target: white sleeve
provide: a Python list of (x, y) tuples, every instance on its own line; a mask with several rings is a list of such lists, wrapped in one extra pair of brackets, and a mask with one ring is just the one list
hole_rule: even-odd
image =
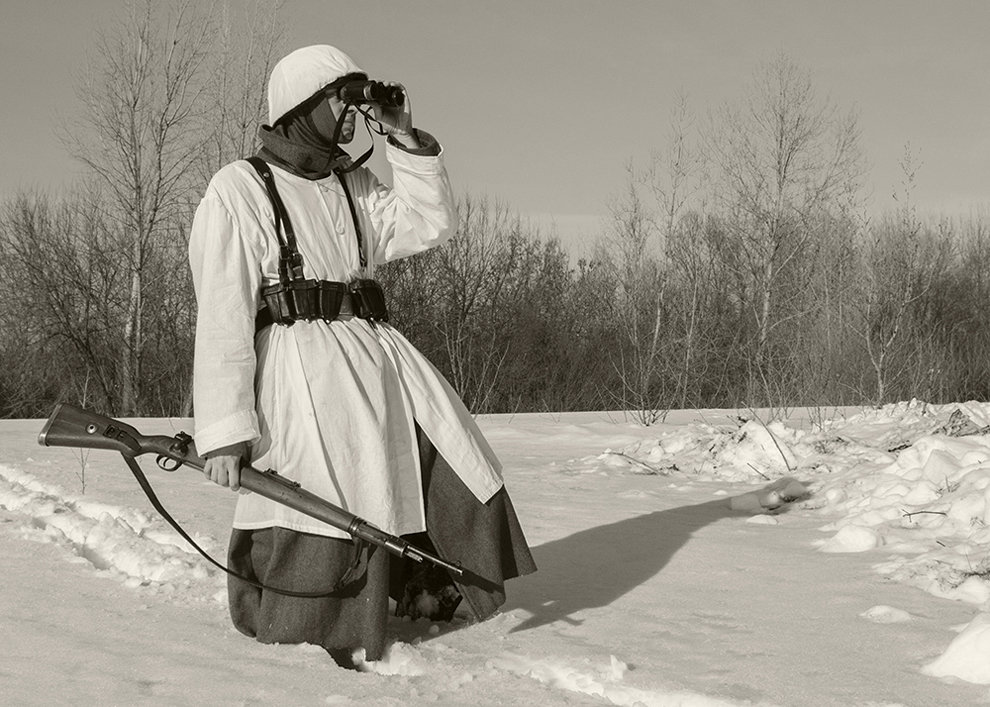
[(416, 155), (387, 143), (386, 155), (392, 167), (393, 188), (382, 185), (372, 173), (366, 172), (370, 181), (364, 195), (372, 229), (375, 263), (382, 263), (415, 254), (445, 243), (457, 230), (457, 214), (454, 196), (441, 154), (436, 156)]
[(196, 450), (201, 454), (241, 441), (254, 441), (260, 436), (255, 404), (254, 380), (256, 363), (254, 343), (254, 324), (261, 280), (260, 255), (257, 246), (249, 244), (219, 196), (210, 189), (197, 209), (190, 233), (189, 256), (198, 305), (193, 376)]

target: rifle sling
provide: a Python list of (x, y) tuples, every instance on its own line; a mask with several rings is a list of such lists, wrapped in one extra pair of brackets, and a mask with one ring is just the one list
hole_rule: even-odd
[(360, 577), (359, 571), (366, 543), (362, 538), (355, 538), (353, 559), (345, 573), (330, 590), (315, 592), (302, 592), (272, 587), (251, 579), (236, 572), (221, 564), (200, 547), (167, 511), (159, 500), (150, 483), (134, 457), (122, 454), (126, 462), (151, 504), (170, 526), (201, 555), (212, 564), (229, 575), (260, 589), (291, 597), (304, 598), (321, 598), (335, 595), (346, 586)]

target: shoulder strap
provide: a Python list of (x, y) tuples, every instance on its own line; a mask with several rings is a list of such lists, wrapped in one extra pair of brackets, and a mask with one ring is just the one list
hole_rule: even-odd
[(280, 280), (299, 279), (303, 278), (302, 257), (297, 248), (295, 234), (287, 212), (276, 187), (274, 177), (268, 164), (261, 158), (257, 156), (245, 158), (254, 168), (261, 178), (267, 190), (274, 210), (276, 235), (280, 245), (280, 261), (279, 270)]
[[(299, 279), (303, 278), (302, 257), (297, 248), (296, 237), (287, 212), (276, 187), (274, 177), (268, 164), (259, 156), (250, 156), (247, 160), (259, 174), (267, 190), (274, 210), (276, 234), (280, 244), (280, 280)], [(356, 234), (360, 265), (363, 269), (369, 264), (365, 250), (363, 236), (354, 199), (344, 175), (351, 169), (335, 171), (345, 193)]]

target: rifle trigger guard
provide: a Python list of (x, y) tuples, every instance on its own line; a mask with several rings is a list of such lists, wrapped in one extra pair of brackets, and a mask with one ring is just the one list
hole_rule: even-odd
[(156, 457), (156, 465), (163, 470), (170, 472), (177, 470), (182, 464), (182, 462), (176, 459), (161, 454)]
[(192, 437), (187, 433), (180, 431), (173, 438), (173, 442), (169, 447), (169, 451), (175, 456), (170, 456), (166, 454), (161, 454), (157, 456), (156, 461), (157, 465), (163, 470), (171, 472), (179, 468), (184, 463), (180, 460), (188, 454), (189, 446), (192, 441)]

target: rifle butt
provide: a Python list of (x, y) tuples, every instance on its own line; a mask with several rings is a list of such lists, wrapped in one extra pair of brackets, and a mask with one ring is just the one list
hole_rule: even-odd
[(130, 456), (134, 456), (141, 453), (141, 436), (134, 427), (119, 421), (67, 403), (59, 403), (53, 411), (39, 435), (39, 444), (46, 446), (58, 446), (103, 449), (114, 451)]

